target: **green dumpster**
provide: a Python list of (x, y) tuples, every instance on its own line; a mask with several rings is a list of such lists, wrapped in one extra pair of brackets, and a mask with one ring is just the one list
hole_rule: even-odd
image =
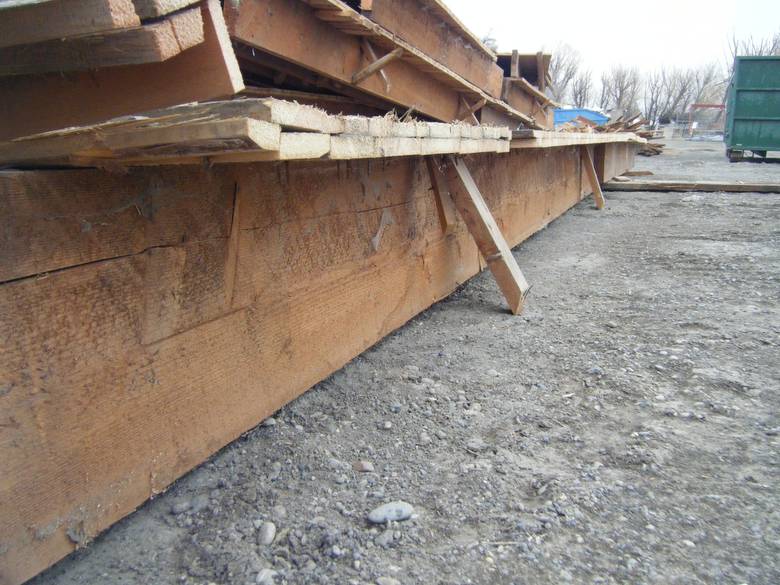
[(780, 151), (780, 56), (739, 56), (735, 59), (733, 76), (730, 84), (728, 94), (726, 127), (724, 136), (728, 158), (733, 162), (742, 160), (747, 152), (754, 157), (766, 157), (768, 151)]

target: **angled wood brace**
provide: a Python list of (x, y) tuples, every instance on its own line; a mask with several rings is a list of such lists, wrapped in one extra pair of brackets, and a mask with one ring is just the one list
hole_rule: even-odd
[(480, 124), (478, 119), (476, 118), (475, 113), (485, 106), (487, 101), (484, 97), (471, 106), (461, 94), (460, 98), (461, 106), (463, 113), (459, 115), (458, 120), (464, 120), (471, 117), (471, 121), (476, 125)]
[(595, 204), (598, 209), (603, 209), (605, 205), (605, 201), (601, 187), (595, 169), (593, 158), (589, 149), (586, 145), (580, 147), (582, 167), (588, 177), (593, 193)]
[(390, 82), (386, 73), (382, 70), (386, 65), (402, 56), (404, 52), (403, 48), (399, 47), (380, 58), (377, 58), (375, 51), (369, 42), (364, 38), (362, 42), (364, 53), (370, 58), (372, 62), (352, 76), (352, 84), (357, 85), (369, 77), (377, 73), (381, 75), (385, 85), (386, 91), (390, 91)]
[(530, 288), (508, 245), (464, 161), (456, 156), (448, 155), (445, 159), (448, 164), (447, 174), (449, 179), (449, 184), (455, 186), (450, 192), (454, 205), (463, 219), (493, 275), (513, 314), (519, 314), (523, 308), (525, 297)]

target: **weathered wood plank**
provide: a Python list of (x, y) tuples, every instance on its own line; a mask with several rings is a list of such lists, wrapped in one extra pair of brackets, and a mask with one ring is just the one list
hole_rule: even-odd
[(687, 192), (700, 192), (715, 193), (719, 192), (730, 193), (780, 193), (780, 183), (731, 182), (705, 181), (638, 181), (634, 180), (627, 182), (606, 182), (603, 186), (604, 190), (612, 191)]
[[(315, 17), (313, 9), (301, 2), (289, 2), (285, 0), (245, 0), (236, 8), (226, 4), (225, 13), (231, 36), (238, 40), (348, 85), (352, 83), (352, 74), (362, 68), (364, 61), (360, 38), (342, 32)], [(385, 70), (392, 83), (388, 91), (380, 78), (373, 76), (362, 83), (360, 89), (373, 95), (407, 107), (416, 104), (418, 111), (444, 121), (455, 120), (459, 106), (457, 91), (400, 59), (388, 64)], [(299, 32), (293, 36), (288, 34), (291, 29)]]
[[(423, 160), (408, 158), (382, 162), (269, 164), (132, 170), (123, 176), (92, 170), (0, 173), (0, 227), (13, 245), (0, 262), (10, 280), (0, 286), (0, 508), (0, 574), (8, 585), (19, 584), (96, 535), (194, 466), (479, 271), (477, 248), (463, 223), (457, 222), (448, 236), (442, 233)], [(517, 244), (580, 200), (578, 148), (470, 157), (469, 166), (509, 244)], [(376, 249), (372, 244), (386, 211), (393, 217)]]
[(218, 0), (206, 0), (201, 8), (204, 25), (205, 41), (161, 63), (113, 67), (91, 72), (82, 72), (66, 75), (55, 74), (6, 77), (0, 80), (0, 117), (4, 122), (0, 127), (0, 140), (7, 140), (49, 130), (98, 122), (117, 116), (136, 113), (183, 103), (230, 96), (243, 89), (243, 80), (225, 28)]
[(140, 25), (140, 20), (135, 10), (132, 0), (52, 0), (47, 2), (25, 4), (8, 8), (2, 11), (0, 19), (0, 47), (36, 43), (64, 37), (102, 32)]
[(173, 15), (161, 21), (136, 27), (114, 30), (94, 35), (85, 35), (47, 41), (30, 45), (17, 45), (0, 49), (0, 75), (18, 75), (56, 72), (60, 73), (126, 65), (162, 62), (204, 41), (203, 22), (200, 8), (195, 7)]
[(443, 18), (440, 12), (424, 8), (422, 3), (415, 0), (377, 0), (372, 7), (370, 17), (373, 21), (429, 55), (465, 79), (482, 88), (493, 97), (500, 97), (503, 73), (495, 63), (495, 56), (485, 51), (466, 34), (464, 30)]

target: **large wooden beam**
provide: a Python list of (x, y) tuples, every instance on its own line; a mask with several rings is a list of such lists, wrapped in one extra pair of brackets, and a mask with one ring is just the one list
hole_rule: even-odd
[[(447, 295), (480, 270), (477, 247), (463, 223), (457, 221), (449, 235), (442, 233), (422, 158), (404, 158), (375, 163), (320, 162), (131, 170), (123, 175), (90, 170), (0, 171), (0, 265), (4, 270), (0, 291), (0, 558), (3, 585), (17, 585), (91, 539), (211, 455), (434, 302)], [(578, 148), (469, 157), (469, 166), (477, 184), (490, 183), (487, 202), (510, 245), (516, 245), (580, 201)], [(380, 246), (371, 245), (385, 214)]]
[(110, 118), (183, 103), (230, 96), (243, 89), (243, 80), (228, 37), (218, 0), (207, 0), (201, 5), (205, 41), (161, 63), (113, 67), (91, 72), (82, 72), (66, 75), (57, 74), (17, 76), (0, 79), (0, 141), (50, 130), (102, 121)]
[(434, 10), (417, 0), (376, 0), (373, 4), (370, 13), (371, 20), (423, 51), (465, 79), (484, 89), (487, 93), (496, 98), (500, 96), (503, 73), (495, 62), (495, 57), (464, 27), (457, 25), (439, 10)]
[[(360, 37), (344, 33), (316, 17), (312, 8), (300, 1), (276, 0), (244, 0), (237, 6), (227, 3), (225, 13), (231, 36), (242, 42), (347, 85), (352, 85), (352, 74), (363, 67), (363, 55)], [(414, 105), (418, 111), (442, 121), (456, 120), (459, 107), (459, 92), (401, 59), (388, 64), (384, 70), (392, 81), (390, 88), (386, 88), (382, 80), (376, 76), (366, 79), (359, 88), (363, 91), (407, 108)], [(296, 30), (296, 35), (290, 35), (289, 30)]]
[(463, 218), (481, 253), (492, 273), (513, 314), (519, 314), (522, 310), (526, 293), (528, 292), (529, 286), (513, 255), (509, 246), (494, 218), (463, 159), (448, 155), (447, 160), (455, 172), (453, 176), (458, 181), (450, 181), (458, 186), (451, 192), (455, 206)]
[(140, 19), (131, 0), (52, 0), (45, 2), (27, 4), (0, 10), (0, 47), (35, 43), (72, 36), (102, 32), (140, 25)]
[(61, 73), (127, 65), (162, 62), (204, 41), (203, 20), (200, 8), (196, 7), (180, 12), (162, 20), (141, 26), (114, 30), (98, 34), (64, 38), (28, 45), (18, 45), (0, 49), (0, 76), (49, 73)]

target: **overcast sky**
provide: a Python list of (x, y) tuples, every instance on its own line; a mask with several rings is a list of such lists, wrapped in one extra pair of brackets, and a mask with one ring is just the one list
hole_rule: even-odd
[(580, 51), (586, 66), (597, 74), (616, 63), (648, 69), (670, 64), (685, 67), (715, 61), (725, 65), (728, 39), (735, 33), (740, 37), (767, 37), (780, 31), (780, 0), (706, 0), (661, 0), (643, 1), (597, 0), (589, 2), (569, 0), (541, 3), (519, 0), (444, 0), (466, 26), (480, 37), (489, 34), (496, 39), (501, 51), (517, 49), (523, 52), (535, 52), (541, 49), (551, 50), (560, 42), (568, 43)]

